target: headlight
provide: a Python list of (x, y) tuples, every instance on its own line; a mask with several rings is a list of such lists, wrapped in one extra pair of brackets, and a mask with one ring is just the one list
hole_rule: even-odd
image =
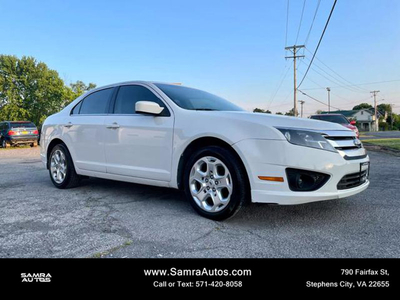
[(276, 128), (281, 132), (290, 143), (301, 146), (309, 147), (317, 149), (325, 150), (333, 152), (337, 152), (335, 148), (323, 137), (321, 133), (311, 131), (291, 129), (281, 128)]

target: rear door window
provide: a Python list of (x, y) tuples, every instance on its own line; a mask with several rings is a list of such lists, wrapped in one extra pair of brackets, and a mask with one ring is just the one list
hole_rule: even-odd
[(83, 101), (81, 101), (72, 109), (71, 114), (75, 115), (80, 113), (80, 109)]
[(110, 89), (106, 89), (95, 92), (86, 97), (83, 101), (81, 105), (79, 114), (106, 114), (108, 111), (108, 107), (109, 101), (113, 93), (114, 88), (108, 88)]

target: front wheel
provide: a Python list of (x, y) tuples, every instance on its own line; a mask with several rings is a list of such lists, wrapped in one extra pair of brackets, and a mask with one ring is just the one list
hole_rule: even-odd
[(9, 142), (8, 144), (5, 138), (4, 137), (1, 141), (1, 147), (4, 148), (9, 148), (10, 146)]
[(199, 214), (207, 218), (215, 220), (223, 220), (231, 217), (235, 215), (245, 203), (248, 197), (248, 189), (247, 180), (244, 169), (236, 157), (228, 150), (224, 148), (216, 146), (210, 146), (198, 150), (193, 153), (186, 164), (184, 175), (184, 186), (186, 196), (193, 207)]

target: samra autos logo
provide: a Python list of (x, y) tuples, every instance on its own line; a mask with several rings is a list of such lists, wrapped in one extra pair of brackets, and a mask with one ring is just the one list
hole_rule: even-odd
[(21, 276), (22, 282), (51, 282), (51, 281), (52, 275), (51, 277), (50, 273), (21, 273)]

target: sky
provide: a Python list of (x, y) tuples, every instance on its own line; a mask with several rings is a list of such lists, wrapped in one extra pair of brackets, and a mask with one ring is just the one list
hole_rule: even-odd
[[(293, 106), (293, 60), (284, 58), (292, 54), (283, 48), (296, 44), (304, 44), (310, 31), (304, 52), (305, 58), (299, 59), (297, 71), (298, 83), (302, 78), (322, 33), (334, 0), (248, 0), (200, 1), (188, 0), (74, 1), (8, 1), (0, 0), (0, 54), (23, 56), (32, 56), (59, 72), (60, 77), (68, 84), (77, 80), (94, 83), (100, 86), (121, 81), (140, 80), (175, 82), (205, 90), (223, 97), (248, 110), (258, 107), (276, 112), (288, 112)], [(331, 105), (336, 108), (349, 109), (361, 102), (374, 103), (370, 91), (381, 90), (377, 95), (378, 103), (393, 103), (395, 112), (400, 112), (400, 60), (398, 56), (400, 48), (400, 0), (338, 0), (325, 34), (309, 72), (299, 89), (307, 95), (327, 104), (327, 87), (331, 88)], [(322, 104), (298, 92), (298, 100), (304, 100), (304, 116), (309, 116), (319, 110), (327, 110), (326, 104)], [(318, 3), (319, 7), (311, 31), (310, 29)]]

